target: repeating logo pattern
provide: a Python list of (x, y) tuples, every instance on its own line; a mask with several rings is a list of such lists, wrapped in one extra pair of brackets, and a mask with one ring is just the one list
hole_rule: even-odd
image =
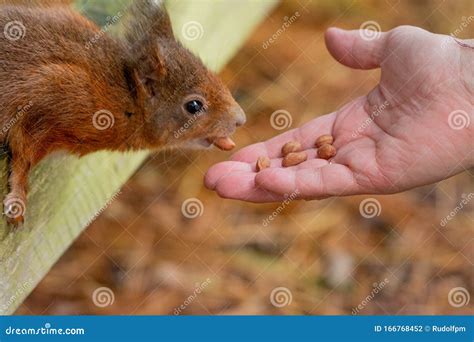
[(467, 289), (463, 287), (456, 287), (452, 289), (451, 289), (448, 295), (448, 301), (450, 305), (456, 308), (460, 308), (460, 307), (468, 305), (470, 301), (470, 295)]
[(273, 289), (270, 295), (270, 301), (273, 306), (280, 308), (290, 305), (292, 302), (292, 294), (290, 290), (288, 288), (284, 287), (278, 287), (274, 289)]
[(204, 34), (204, 29), (202, 25), (202, 24), (197, 21), (187, 21), (182, 27), (182, 34), (183, 38), (189, 41), (194, 41), (202, 38)]
[(380, 215), (381, 213), (382, 208), (380, 202), (374, 198), (367, 198), (369, 199), (365, 199), (360, 203), (359, 208), (360, 214), (365, 218), (373, 218)]
[(193, 219), (203, 215), (204, 210), (204, 206), (202, 202), (199, 199), (195, 198), (189, 198), (182, 203), (181, 209), (182, 213), (186, 218)]
[(114, 125), (115, 121), (115, 117), (114, 116), (110, 111), (106, 110), (100, 110), (95, 113), (94, 114), (92, 120), (93, 126), (98, 130), (105, 130), (110, 128)]
[(26, 29), (22, 22), (20, 21), (9, 21), (4, 27), (4, 34), (5, 38), (11, 41), (17, 41), (25, 37), (26, 33)]
[(460, 130), (469, 127), (470, 123), (470, 118), (469, 114), (465, 111), (461, 110), (456, 110), (452, 112), (451, 112), (448, 117), (448, 123), (450, 127), (451, 128), (455, 130)]
[(6, 216), (10, 218), (15, 219), (19, 217), (24, 215), (26, 207), (24, 201), (19, 198), (13, 197), (11, 198), (7, 198), (5, 202), (4, 203), (4, 211)]
[(293, 121), (291, 115), (288, 111), (284, 110), (277, 110), (271, 114), (270, 121), (272, 127), (277, 130), (282, 130), (287, 129), (291, 126)]
[(382, 31), (380, 25), (375, 21), (366, 21), (360, 26), (360, 30), (359, 33), (362, 39), (369, 41), (374, 40), (380, 37)]
[(92, 300), (95, 305), (102, 308), (105, 307), (109, 306), (113, 304), (115, 300), (115, 296), (113, 291), (110, 288), (106, 287), (99, 287), (93, 292), (92, 296)]

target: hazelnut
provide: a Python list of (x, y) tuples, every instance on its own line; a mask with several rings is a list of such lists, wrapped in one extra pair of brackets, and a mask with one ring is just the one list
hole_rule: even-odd
[(262, 170), (270, 167), (271, 163), (269, 158), (265, 156), (260, 156), (257, 161), (256, 164), (256, 168), (257, 172), (258, 172)]
[(308, 157), (306, 152), (302, 151), (303, 152), (296, 152), (290, 153), (283, 158), (282, 165), (284, 167), (288, 167), (297, 165), (307, 160)]
[(318, 148), (317, 153), (319, 158), (328, 160), (336, 155), (336, 149), (334, 146), (327, 144), (325, 144)]
[(302, 144), (296, 141), (290, 141), (283, 146), (281, 152), (283, 157), (287, 156), (289, 153), (298, 152), (302, 151)]
[(326, 144), (331, 145), (333, 144), (334, 140), (333, 136), (331, 135), (323, 135), (319, 137), (318, 137), (315, 143), (315, 146), (318, 148)]

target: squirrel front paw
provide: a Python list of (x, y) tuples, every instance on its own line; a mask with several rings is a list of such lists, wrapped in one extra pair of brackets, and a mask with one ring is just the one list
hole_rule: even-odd
[(4, 200), (3, 203), (4, 206), (3, 211), (8, 223), (17, 226), (24, 222), (24, 216), (26, 209), (26, 197), (27, 196), (12, 192), (7, 195)]

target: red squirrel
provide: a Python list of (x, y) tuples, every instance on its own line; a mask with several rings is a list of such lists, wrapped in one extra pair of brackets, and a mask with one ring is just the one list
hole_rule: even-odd
[(121, 151), (179, 146), (209, 146), (213, 144), (222, 149), (230, 149), (235, 146), (230, 137), (237, 127), (245, 123), (245, 115), (226, 87), (202, 62), (179, 43), (174, 37), (169, 17), (161, 0), (143, 0), (134, 2), (130, 9), (130, 17), (123, 38), (112, 37), (68, 6), (60, 5), (48, 6), (0, 5), (0, 138), (9, 155), (9, 192), (4, 200), (4, 213), (10, 223), (17, 224), (23, 222), (27, 195), (28, 175), (32, 167), (53, 151), (63, 150), (81, 156), (100, 150)]

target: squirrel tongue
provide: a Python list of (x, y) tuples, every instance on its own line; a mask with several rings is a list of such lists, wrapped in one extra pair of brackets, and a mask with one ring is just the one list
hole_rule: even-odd
[(236, 145), (232, 139), (228, 137), (219, 137), (221, 138), (217, 138), (211, 142), (220, 149), (225, 151), (229, 151), (233, 149)]

